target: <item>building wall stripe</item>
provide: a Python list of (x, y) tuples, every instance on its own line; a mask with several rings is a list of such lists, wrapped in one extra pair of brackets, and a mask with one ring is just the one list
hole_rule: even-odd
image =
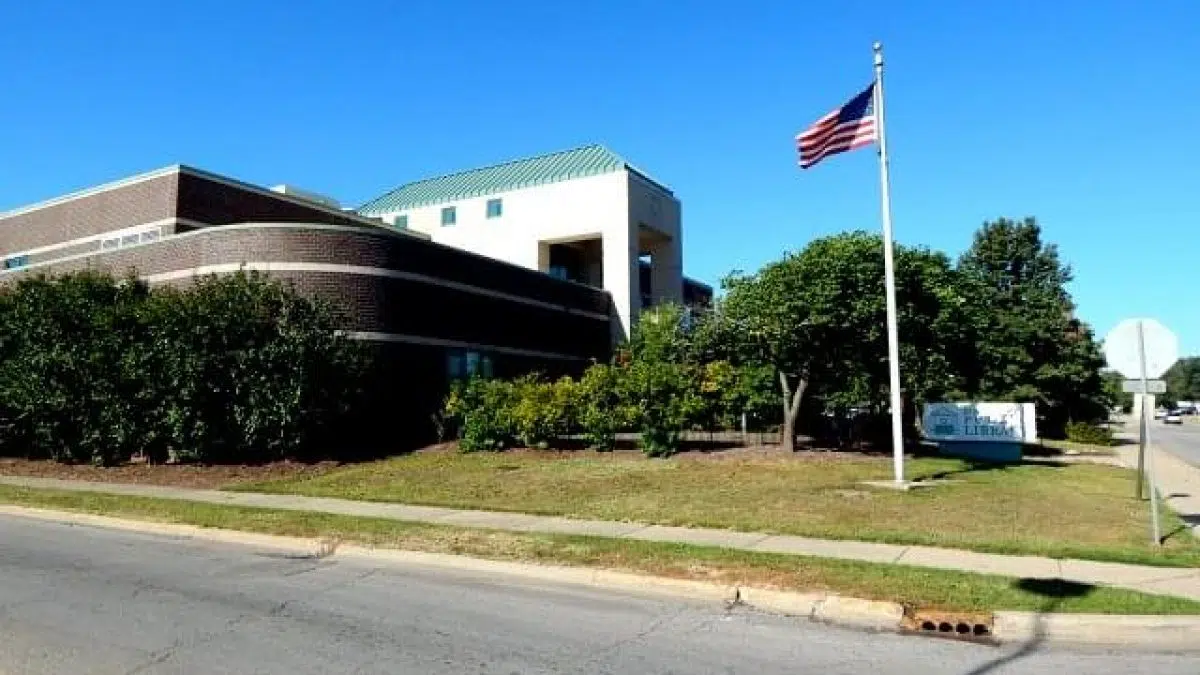
[(142, 276), (147, 283), (158, 283), (207, 275), (233, 273), (240, 270), (269, 272), (301, 272), (357, 275), (413, 281), (540, 308), (563, 312), (602, 321), (610, 321), (609, 315), (582, 310), (462, 283), (405, 271), (376, 267), (328, 263), (257, 261), (214, 264)]
[(341, 334), (352, 339), (368, 341), (411, 344), (415, 345), (465, 349), (518, 356), (548, 359), (553, 360), (586, 361), (585, 357), (542, 351), (500, 346), (464, 342), (421, 336), (381, 332), (365, 331), (346, 331)]

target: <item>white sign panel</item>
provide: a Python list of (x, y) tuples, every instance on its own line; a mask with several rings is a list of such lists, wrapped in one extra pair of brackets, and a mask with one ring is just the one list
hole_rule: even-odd
[(925, 435), (931, 440), (940, 441), (994, 442), (1031, 442), (1037, 439), (1035, 410), (1034, 403), (990, 402), (960, 402), (956, 403), (930, 403), (926, 405), (923, 419)]
[(1146, 384), (1149, 391), (1144, 391), (1142, 380), (1124, 380), (1122, 386), (1123, 393), (1131, 393), (1138, 394), (1142, 393), (1159, 394), (1164, 394), (1166, 391), (1166, 383), (1162, 380), (1147, 380)]
[(1119, 372), (1127, 379), (1138, 379), (1142, 377), (1138, 339), (1138, 324), (1142, 326), (1146, 364), (1145, 378), (1156, 379), (1162, 377), (1178, 358), (1178, 340), (1174, 333), (1154, 319), (1127, 319), (1122, 321), (1108, 333), (1104, 341), (1104, 354), (1109, 366)]

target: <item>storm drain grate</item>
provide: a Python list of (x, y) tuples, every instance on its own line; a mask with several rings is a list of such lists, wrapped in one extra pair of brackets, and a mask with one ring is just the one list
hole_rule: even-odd
[(947, 612), (932, 610), (920, 610), (906, 609), (903, 624), (904, 630), (922, 634), (973, 641), (990, 642), (993, 638), (993, 619), (992, 614), (974, 613)]

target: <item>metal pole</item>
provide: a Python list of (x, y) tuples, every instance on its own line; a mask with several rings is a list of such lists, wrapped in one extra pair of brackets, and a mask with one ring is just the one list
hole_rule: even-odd
[[(1146, 361), (1143, 326), (1143, 322), (1139, 320), (1137, 324), (1137, 338), (1140, 368), (1140, 374), (1143, 392), (1148, 392), (1143, 394), (1143, 420), (1144, 428), (1143, 439), (1144, 443), (1143, 452), (1145, 453), (1148, 488), (1150, 499), (1151, 522), (1152, 528), (1152, 541), (1155, 546), (1161, 546), (1161, 541), (1158, 510), (1157, 493), (1153, 465), (1153, 450), (1150, 439), (1150, 422), (1145, 409), (1150, 399), (1146, 369)], [(1142, 479), (1139, 474), (1139, 484)]]
[(1138, 451), (1135, 495), (1137, 500), (1141, 500), (1143, 496), (1144, 465), (1146, 444), (1147, 415), (1146, 410), (1149, 403), (1147, 393), (1136, 394), (1138, 409), (1138, 438), (1139, 446)]
[(884, 251), (890, 398), (891, 406), (894, 475), (895, 483), (904, 483), (904, 450), (901, 395), (900, 386), (898, 334), (894, 263), (894, 250), (891, 218), (889, 166), (885, 128), (884, 105), (882, 44), (876, 41), (873, 46), (875, 75), (874, 98), (874, 111), (878, 137), (880, 165), (881, 203)]

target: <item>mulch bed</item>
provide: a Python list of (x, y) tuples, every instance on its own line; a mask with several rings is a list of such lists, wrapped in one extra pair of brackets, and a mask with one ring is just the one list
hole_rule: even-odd
[(342, 465), (336, 462), (301, 463), (295, 462), (280, 462), (258, 465), (170, 465), (130, 464), (111, 467), (99, 467), (88, 465), (70, 465), (47, 461), (34, 461), (22, 459), (0, 458), (0, 476), (29, 476), (82, 481), (149, 484), (204, 489), (214, 489), (241, 483), (319, 475)]

